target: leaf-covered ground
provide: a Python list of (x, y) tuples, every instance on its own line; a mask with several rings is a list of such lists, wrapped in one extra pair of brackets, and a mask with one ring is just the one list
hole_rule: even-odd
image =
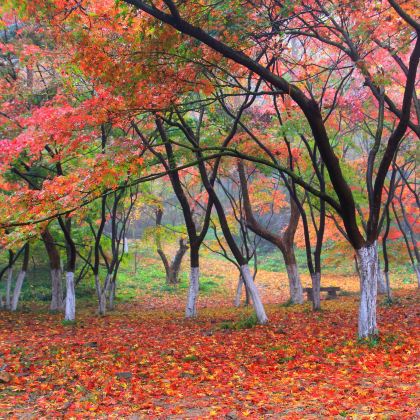
[[(356, 341), (357, 296), (342, 296), (336, 301), (323, 301), (323, 312), (313, 314), (308, 304), (296, 307), (272, 303), (278, 296), (272, 290), (283, 290), (284, 286), (274, 285), (262, 275), (260, 282), (264, 298), (272, 302), (268, 306), (269, 326), (255, 326), (251, 310), (247, 308), (232, 308), (230, 296), (221, 299), (221, 292), (207, 294), (200, 300), (200, 317), (192, 321), (183, 320), (183, 297), (177, 294), (155, 296), (147, 294), (128, 304), (120, 304), (117, 310), (102, 318), (95, 317), (93, 306), (79, 310), (77, 325), (63, 325), (60, 315), (49, 314), (44, 307), (37, 306), (16, 314), (0, 313), (0, 366), (5, 383), (0, 380), (0, 418), (27, 416), (35, 418), (85, 418), (89, 417), (190, 419), (195, 418), (291, 418), (415, 418), (418, 395), (416, 386), (419, 370), (419, 305), (417, 292), (412, 285), (396, 293), (396, 303), (392, 306), (378, 304), (381, 338), (363, 344)], [(326, 277), (324, 284), (337, 282), (351, 290), (357, 286), (357, 279)], [(230, 291), (235, 279), (225, 285)]]

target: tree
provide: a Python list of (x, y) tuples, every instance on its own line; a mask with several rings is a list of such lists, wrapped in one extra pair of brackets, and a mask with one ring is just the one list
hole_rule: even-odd
[[(165, 1), (166, 11), (155, 4), (138, 0), (125, 1), (160, 21), (201, 42), (225, 57), (249, 69), (284, 94), (289, 95), (304, 115), (311, 129), (313, 137), (329, 175), (331, 185), (338, 199), (337, 211), (342, 219), (350, 242), (356, 250), (360, 261), (361, 287), (361, 297), (359, 313), (359, 336), (363, 338), (377, 334), (376, 311), (377, 257), (376, 241), (379, 234), (379, 225), (382, 199), (387, 172), (398, 150), (399, 144), (409, 125), (414, 126), (410, 120), (410, 112), (420, 53), (420, 25), (392, 1), (389, 16), (403, 20), (410, 30), (416, 32), (417, 40), (410, 54), (404, 86), (403, 100), (399, 109), (389, 105), (390, 109), (397, 117), (399, 121), (389, 135), (382, 155), (377, 166), (375, 179), (373, 172), (383, 134), (381, 118), (378, 125), (378, 135), (371, 150), (368, 169), (367, 182), (369, 186), (369, 217), (365, 237), (358, 227), (354, 197), (343, 172), (339, 161), (331, 145), (324, 119), (319, 104), (314, 97), (309, 97), (297, 85), (290, 82), (248, 55), (211, 35), (204, 27), (203, 23), (195, 23), (204, 18), (203, 13), (189, 20), (191, 11), (197, 12), (196, 8), (188, 8), (189, 2), (177, 4), (171, 0)], [(306, 14), (305, 4), (299, 5), (292, 17), (304, 24), (304, 36), (309, 36), (310, 31), (316, 32), (318, 42), (324, 42), (324, 38), (315, 30), (311, 18), (316, 17), (316, 29), (321, 28), (324, 16), (335, 24), (336, 19), (332, 17), (328, 7), (319, 2), (320, 13), (312, 6)], [(341, 41), (348, 43), (352, 42), (348, 34), (347, 27), (351, 22), (346, 18), (353, 11), (344, 5), (337, 14), (339, 23), (335, 28)], [(381, 102), (385, 102), (384, 89), (376, 84), (370, 74), (364, 71), (363, 63), (361, 73), (365, 75), (365, 82), (370, 86), (374, 96)], [(273, 28), (273, 37), (280, 33), (282, 14), (273, 21), (268, 21), (269, 27)], [(349, 55), (354, 62), (359, 62), (360, 58), (353, 47)], [(243, 11), (249, 12), (247, 3)], [(306, 19), (302, 19), (302, 14), (308, 15)], [(258, 35), (255, 31), (251, 31), (254, 37)], [(332, 41), (327, 40), (327, 44), (331, 46)], [(340, 44), (337, 48), (345, 48)]]
[(61, 310), (63, 306), (62, 273), (60, 254), (56, 245), (54, 241), (54, 238), (47, 227), (41, 234), (49, 260), (51, 273), (51, 299), (50, 310), (55, 311)]
[(254, 216), (248, 190), (248, 183), (243, 162), (238, 161), (238, 171), (240, 179), (243, 196), (245, 214), (248, 226), (257, 234), (277, 246), (283, 255), (286, 265), (287, 272), (289, 279), (289, 283), (290, 299), (292, 303), (303, 303), (303, 296), (302, 287), (298, 272), (294, 250), (294, 236), (299, 222), (300, 212), (293, 198), (290, 198), (290, 212), (289, 221), (283, 232), (278, 234), (269, 229), (265, 228)]
[(162, 247), (161, 238), (162, 234), (161, 230), (162, 226), (163, 209), (159, 207), (155, 209), (156, 221), (156, 225), (155, 240), (158, 253), (161, 259), (165, 269), (166, 277), (166, 283), (169, 285), (175, 285), (179, 283), (179, 274), (181, 266), (182, 260), (188, 248), (182, 237), (179, 240), (179, 246), (171, 262), (170, 263)]
[[(212, 199), (208, 200), (207, 206), (200, 230), (197, 227), (196, 221), (194, 219), (194, 207), (188, 197), (186, 189), (182, 183), (181, 174), (176, 170), (177, 166), (176, 157), (171, 143), (163, 123), (162, 119), (158, 117), (155, 120), (155, 124), (159, 138), (162, 142), (165, 150), (165, 154), (156, 150), (152, 141), (149, 141), (136, 124), (133, 124), (133, 128), (146, 146), (158, 160), (168, 174), (173, 190), (180, 204), (189, 240), (190, 258), (190, 273), (189, 288), (186, 306), (185, 314), (187, 318), (194, 317), (198, 314), (196, 306), (199, 289), (199, 253), (201, 245), (208, 231), (210, 216), (213, 204)], [(180, 242), (179, 255), (182, 259), (183, 252), (187, 251)], [(158, 223), (158, 214), (156, 220)]]
[(29, 243), (25, 243), (24, 248), (21, 269), (17, 276), (14, 288), (10, 306), (10, 311), (16, 311), (18, 304), (23, 284), (25, 278), (27, 273), (29, 261)]

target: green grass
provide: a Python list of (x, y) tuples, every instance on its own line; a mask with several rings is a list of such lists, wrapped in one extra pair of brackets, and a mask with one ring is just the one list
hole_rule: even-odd
[(235, 322), (231, 321), (224, 322), (220, 324), (220, 329), (225, 330), (238, 330), (249, 329), (254, 327), (259, 324), (256, 315), (252, 314), (247, 316), (243, 315), (239, 320)]
[(186, 356), (182, 359), (184, 362), (195, 361), (199, 360), (198, 356), (194, 355), (188, 355)]
[[(321, 258), (322, 269), (325, 274), (348, 275), (356, 275), (353, 257), (352, 254), (338, 249), (331, 244), (326, 243)], [(281, 252), (275, 248), (271, 250), (262, 252), (258, 256), (259, 263), (258, 268), (262, 270), (274, 272), (286, 272), (286, 267)], [(415, 281), (411, 276), (413, 269), (409, 262), (400, 262), (392, 264), (392, 271), (393, 275), (401, 275), (404, 279), (402, 283), (409, 284)], [(306, 251), (302, 248), (295, 248), (295, 254), (298, 267), (303, 273), (307, 269), (306, 260)], [(379, 249), (380, 256), (382, 251)]]
[[(134, 258), (131, 254), (124, 258), (121, 264), (118, 274), (116, 300), (118, 302), (127, 302), (133, 300), (141, 294), (150, 294), (156, 296), (163, 296), (167, 294), (185, 294), (188, 287), (188, 281), (189, 275), (188, 271), (180, 272), (180, 282), (176, 285), (167, 285), (165, 279), (165, 272), (163, 267), (159, 261), (149, 263), (143, 263), (144, 259), (154, 255), (150, 250), (146, 250), (138, 255), (138, 264), (136, 273), (134, 270)], [(34, 268), (30, 266), (22, 288), (20, 302), (48, 302), (51, 298), (50, 270), (45, 260), (42, 265), (38, 263)], [(76, 291), (76, 297), (79, 302), (85, 303), (96, 302), (96, 293), (94, 281), (92, 274), (88, 273), (89, 274), (77, 284)], [(203, 275), (200, 280), (200, 293), (205, 294), (211, 294), (220, 287), (220, 280), (222, 276), (207, 277)], [(80, 267), (77, 267), (76, 274), (76, 279), (80, 268)], [(101, 278), (105, 277), (104, 270), (101, 274)], [(0, 288), (4, 288), (4, 282), (1, 283)], [(15, 270), (15, 278), (17, 274), (17, 270)]]
[[(167, 295), (185, 294), (188, 287), (188, 270), (181, 272), (179, 285), (166, 285), (164, 268), (158, 259), (154, 249), (143, 247), (137, 254), (137, 269), (134, 273), (134, 250), (132, 249), (130, 254), (124, 257), (118, 272), (116, 302), (127, 302), (136, 298), (140, 295), (152, 295), (158, 297), (163, 297)], [(21, 302), (43, 302), (48, 303), (51, 297), (50, 271), (43, 247), (39, 245), (33, 247), (28, 273), (23, 285), (21, 297)], [(328, 262), (323, 269), (325, 273), (344, 274), (354, 274), (354, 263), (345, 255), (341, 260), (335, 249), (327, 246), (322, 256), (325, 262), (332, 257), (340, 262), (335, 266)], [(286, 268), (280, 251), (275, 249), (261, 252), (258, 269), (275, 272), (285, 272)], [(89, 272), (87, 276), (79, 282), (76, 288), (76, 299), (83, 304), (96, 304), (96, 292), (92, 274)], [(222, 290), (224, 277), (220, 275), (200, 276), (200, 294), (207, 295)], [(398, 274), (405, 284), (413, 282), (411, 265), (407, 263), (393, 266), (393, 273)], [(305, 253), (304, 249), (296, 249), (296, 256), (299, 268), (303, 272), (307, 271)], [(220, 260), (222, 257), (209, 253), (205, 253), (205, 258)], [(0, 292), (4, 293), (5, 283), (4, 277), (0, 283)], [(0, 261), (2, 266), (5, 262), (5, 254), (0, 254)], [(14, 269), (14, 279), (17, 275), (20, 261)], [(76, 271), (76, 279), (81, 267), (81, 259)], [(351, 294), (341, 290), (340, 295), (346, 296)], [(286, 302), (281, 306), (289, 306), (291, 302)], [(384, 302), (383, 305), (396, 304), (389, 302)], [(104, 270), (101, 274), (101, 278), (105, 277)]]
[(362, 346), (366, 346), (370, 348), (374, 348), (380, 345), (380, 337), (378, 336), (372, 336), (370, 337), (358, 339), (358, 344)]
[(65, 320), (61, 321), (61, 324), (64, 326), (72, 326), (76, 325), (76, 321), (74, 320)]
[(200, 280), (200, 293), (206, 294), (210, 294), (211, 293), (220, 286), (220, 284), (214, 280), (208, 277), (203, 276)]

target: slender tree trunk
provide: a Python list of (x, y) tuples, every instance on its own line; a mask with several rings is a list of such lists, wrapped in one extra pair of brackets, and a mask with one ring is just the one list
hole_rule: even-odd
[(20, 297), (21, 291), (26, 274), (28, 269), (29, 261), (29, 243), (26, 243), (24, 250), (24, 252), (21, 271), (19, 273), (16, 281), (12, 298), (11, 307), (11, 311), (15, 311), (17, 310), (18, 302)]
[(65, 310), (65, 321), (75, 321), (76, 306), (75, 285), (74, 276), (74, 272), (66, 272), (66, 287)]
[(107, 295), (110, 285), (110, 278), (111, 274), (109, 272), (106, 276), (105, 281), (103, 287), (101, 284), (98, 273), (95, 276), (95, 285), (97, 293), (98, 301), (98, 314), (101, 315), (105, 315), (106, 313)]
[(245, 306), (250, 306), (248, 305), (252, 304), (252, 298), (251, 298), (249, 290), (247, 288), (245, 283), (244, 282), (245, 290)]
[(322, 309), (321, 308), (320, 297), (321, 277), (321, 273), (317, 272), (311, 274), (312, 286), (312, 296), (313, 300), (312, 301), (313, 309), (314, 311)]
[(391, 301), (392, 298), (390, 285), (389, 272), (390, 271), (384, 271), (383, 274), (385, 278), (387, 295), (388, 300)]
[(123, 241), (123, 245), (124, 253), (127, 254), (128, 254), (129, 250), (129, 246), (127, 238), (124, 235)]
[(358, 332), (359, 338), (365, 338), (376, 335), (378, 333), (376, 317), (377, 284), (378, 264), (378, 259), (376, 243), (367, 245), (357, 250), (360, 275), (360, 282), (361, 286), (360, 297)]
[(237, 285), (237, 289), (235, 297), (234, 304), (235, 307), (239, 307), (240, 305), (242, 293), (243, 280), (241, 274), (239, 274), (238, 282)]
[(101, 292), (98, 304), (98, 314), (102, 316), (104, 316), (106, 313), (106, 302), (107, 304), (106, 294)]
[[(245, 292), (245, 300), (244, 305), (247, 306), (251, 304), (251, 297), (248, 289), (247, 289), (241, 274), (239, 274), (238, 285), (236, 289), (235, 304), (236, 307), (239, 307), (241, 304), (242, 290), (242, 286), (244, 286)], [(254, 284), (255, 282), (255, 278), (253, 278)]]
[(283, 235), (274, 233), (260, 224), (254, 216), (248, 191), (248, 185), (243, 162), (239, 161), (237, 166), (243, 195), (243, 199), (247, 225), (255, 233), (271, 243), (276, 245), (280, 250), (284, 258), (289, 279), (290, 300), (294, 303), (303, 303), (303, 293), (300, 279), (297, 267), (293, 246), (293, 240), (300, 215), (298, 208), (292, 199), (290, 202), (291, 213), (288, 225), (286, 231)]
[(75, 321), (76, 309), (76, 304), (75, 283), (74, 274), (76, 267), (76, 246), (72, 238), (71, 233), (72, 219), (67, 217), (64, 221), (60, 215), (58, 221), (65, 237), (67, 258), (65, 278), (66, 278), (66, 293), (64, 306), (65, 310), (64, 317), (65, 321)]
[(5, 308), (8, 310), (10, 310), (11, 306), (11, 289), (13, 277), (13, 267), (9, 267), (7, 271), (6, 286), (5, 304)]
[(255, 285), (251, 274), (249, 268), (247, 264), (241, 266), (241, 271), (243, 280), (249, 292), (251, 298), (253, 302), (254, 309), (259, 323), (262, 324), (266, 324), (268, 321), (265, 311), (264, 307), (260, 298), (258, 290)]
[(377, 281), (378, 284), (377, 285), (378, 294), (387, 294), (387, 287), (385, 278), (379, 264), (379, 260), (378, 262)]
[(50, 310), (55, 311), (61, 310), (63, 306), (62, 274), (60, 254), (56, 245), (54, 242), (54, 238), (47, 227), (41, 234), (48, 257), (49, 258), (51, 278), (51, 297)]
[(377, 268), (377, 290), (378, 294), (387, 294), (387, 287), (385, 279), (381, 269), (380, 264), (379, 253), (377, 252), (378, 257)]
[(186, 318), (197, 317), (197, 311), (196, 304), (198, 296), (199, 288), (199, 267), (190, 267), (190, 281), (188, 293), (186, 309), (185, 314)]
[(60, 311), (63, 307), (63, 299), (62, 276), (62, 272), (61, 268), (56, 268), (50, 270), (51, 276), (51, 292), (52, 296), (51, 300), (50, 309), (52, 311)]
[(110, 282), (109, 291), (109, 309), (112, 310), (114, 309), (115, 302), (116, 286), (116, 280), (115, 282), (114, 280)]
[(387, 297), (390, 302), (392, 300), (390, 284), (389, 273), (389, 262), (387, 242), (388, 237), (390, 228), (390, 223), (389, 206), (387, 206), (385, 210), (386, 220), (385, 230), (384, 234), (382, 238), (382, 245), (383, 251), (384, 267), (383, 274), (385, 278), (386, 286)]
[(169, 267), (168, 271), (166, 274), (166, 283), (169, 285), (174, 285), (178, 284), (178, 279), (176, 274), (174, 270), (170, 267)]
[(26, 271), (21, 270), (18, 275), (15, 285), (11, 304), (11, 311), (16, 311), (17, 309), (18, 304), (20, 296), (23, 283), (26, 276)]
[(179, 274), (183, 258), (188, 248), (183, 239), (180, 239), (179, 244), (179, 248), (176, 253), (170, 265), (168, 265), (166, 275), (168, 285), (169, 284), (179, 284)]
[(418, 286), (420, 289), (420, 264), (414, 264), (413, 267), (417, 277)]
[(355, 269), (356, 272), (359, 277), (360, 277), (360, 271), (358, 262), (357, 257), (357, 255), (354, 255)]
[(284, 258), (286, 265), (287, 274), (288, 274), (289, 285), (290, 301), (295, 304), (302, 304), (304, 300), (303, 295), (303, 291), (301, 282), (296, 262), (295, 254), (292, 245), (289, 249), (284, 252)]

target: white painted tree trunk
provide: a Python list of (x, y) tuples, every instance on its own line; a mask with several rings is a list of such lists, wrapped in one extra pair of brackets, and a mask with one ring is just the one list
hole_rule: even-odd
[(20, 271), (17, 278), (14, 289), (11, 305), (11, 311), (16, 311), (17, 309), (18, 304), (24, 279), (26, 275), (26, 271)]
[(107, 301), (105, 293), (101, 293), (101, 296), (99, 300), (98, 309), (98, 314), (102, 316), (106, 314), (106, 305)]
[(7, 269), (6, 285), (5, 304), (5, 308), (9, 310), (10, 310), (11, 304), (11, 290), (13, 275), (13, 268), (11, 267)]
[(66, 287), (65, 310), (65, 321), (75, 321), (76, 304), (75, 287), (74, 276), (74, 272), (66, 272)]
[(290, 264), (286, 266), (289, 282), (290, 299), (292, 303), (297, 304), (302, 304), (304, 300), (302, 287), (300, 278), (298, 270), (296, 264)]
[(254, 308), (259, 324), (267, 324), (268, 320), (265, 310), (259, 295), (257, 287), (256, 287), (249, 269), (247, 264), (240, 267), (242, 275), (243, 280), (248, 290), (253, 303)]
[(95, 283), (98, 299), (98, 311), (99, 315), (105, 315), (106, 311), (106, 306), (107, 300), (106, 298), (109, 286), (110, 276), (109, 272), (107, 275), (103, 287), (101, 284), (98, 275), (95, 275)]
[(114, 305), (116, 289), (116, 282), (112, 281), (109, 286), (109, 309), (112, 310), (114, 309)]
[(311, 274), (312, 286), (312, 296), (313, 300), (312, 304), (314, 310), (321, 310), (320, 295), (321, 275), (322, 274), (318, 272), (316, 273)]
[(126, 237), (124, 237), (123, 240), (124, 253), (128, 254), (129, 250), (129, 246), (128, 241)]
[(240, 305), (242, 293), (243, 280), (241, 275), (240, 273), (238, 280), (237, 289), (235, 297), (234, 304), (235, 307), (239, 307)]
[(197, 316), (197, 312), (196, 303), (198, 297), (199, 287), (199, 267), (190, 267), (190, 281), (188, 294), (185, 314), (186, 318), (189, 318)]
[(374, 244), (365, 246), (357, 250), (360, 274), (360, 286), (361, 284), (358, 328), (358, 332), (359, 338), (366, 338), (377, 334), (376, 310), (377, 290), (378, 259), (376, 241)]
[(62, 309), (63, 301), (62, 278), (62, 273), (61, 269), (51, 269), (51, 292), (52, 296), (51, 300), (50, 309), (52, 311), (58, 311)]

